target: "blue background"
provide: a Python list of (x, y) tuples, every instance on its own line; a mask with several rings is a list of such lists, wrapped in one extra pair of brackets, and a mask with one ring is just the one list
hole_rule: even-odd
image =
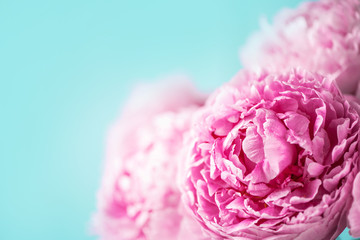
[(279, 9), (286, 6), (293, 7), (299, 4), (299, 0), (246, 1), (233, 0), (217, 1), (194, 0), (171, 1), (164, 0), (140, 1), (136, 0), (122, 1), (24, 1), (0, 0), (0, 204), (0, 240), (25, 239), (79, 240), (96, 238), (89, 234), (89, 220), (96, 207), (95, 194), (100, 181), (106, 131), (110, 123), (115, 119), (131, 88), (137, 80), (152, 81), (157, 78), (175, 73), (184, 73), (190, 75), (201, 90), (210, 91), (227, 81), (241, 68), (237, 52), (250, 33), (258, 28), (258, 20), (260, 16), (272, 17)]

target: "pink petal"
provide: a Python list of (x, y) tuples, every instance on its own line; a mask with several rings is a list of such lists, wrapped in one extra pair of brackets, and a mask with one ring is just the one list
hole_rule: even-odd
[(348, 218), (349, 223), (350, 233), (353, 237), (358, 238), (360, 237), (360, 173), (358, 173), (354, 181), (352, 193), (353, 198), (354, 198), (352, 205), (349, 211)]

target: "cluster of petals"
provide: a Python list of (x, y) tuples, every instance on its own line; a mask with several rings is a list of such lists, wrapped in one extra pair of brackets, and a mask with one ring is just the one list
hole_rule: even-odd
[(277, 70), (281, 70), (288, 67), (301, 67), (330, 77), (336, 80), (340, 88), (343, 93), (356, 95), (360, 98), (360, 91), (359, 87), (360, 77), (360, 0), (321, 0), (315, 1), (305, 2), (295, 9), (287, 9), (278, 14), (274, 20), (274, 24), (270, 25), (264, 20), (262, 24), (262, 30), (250, 37), (247, 44), (243, 48), (241, 52), (241, 60), (245, 67), (249, 68), (258, 66)]
[(158, 84), (141, 86), (136, 89), (125, 107), (119, 119), (109, 131), (105, 165), (102, 184), (98, 194), (98, 209), (94, 219), (94, 229), (100, 235), (101, 239), (107, 240), (164, 239), (184, 239), (194, 235), (193, 239), (202, 239), (202, 233), (200, 228), (194, 220), (183, 213), (179, 188), (176, 183), (177, 163), (182, 147), (182, 143), (184, 136), (190, 127), (193, 112), (204, 102), (204, 96), (194, 90), (192, 86), (182, 78), (175, 78), (170, 83), (162, 82)]
[(351, 192), (355, 191), (359, 201), (359, 191), (352, 189), (354, 179), (359, 170), (359, 115), (330, 79), (298, 68), (281, 73), (255, 72), (242, 71), (229, 83), (225, 85), (209, 97), (204, 107), (196, 114), (194, 127), (191, 132), (190, 147), (187, 158), (185, 179), (182, 187), (183, 199), (188, 209), (213, 239), (317, 239), (322, 240), (335, 239), (346, 228), (348, 211), (352, 203)]

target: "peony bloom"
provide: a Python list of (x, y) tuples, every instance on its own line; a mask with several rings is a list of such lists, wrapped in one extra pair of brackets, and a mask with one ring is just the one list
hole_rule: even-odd
[(274, 26), (264, 23), (262, 31), (252, 36), (241, 52), (241, 60), (245, 67), (254, 67), (258, 66), (272, 69), (273, 70), (296, 67), (301, 67), (330, 77), (336, 80), (341, 92), (349, 94), (355, 94), (360, 98), (360, 0), (321, 0), (319, 1), (307, 2), (299, 6), (297, 9), (284, 11), (275, 18), (274, 22)]
[(189, 129), (193, 112), (204, 102), (204, 97), (195, 91), (189, 84), (185, 84), (181, 78), (170, 84), (164, 83), (153, 86), (144, 86), (137, 89), (131, 97), (120, 118), (110, 130), (107, 148), (106, 162), (103, 177), (102, 185), (98, 194), (98, 211), (94, 218), (95, 231), (105, 240), (160, 239), (181, 239), (189, 234), (198, 235), (197, 239), (201, 239), (202, 233), (200, 228), (194, 220), (184, 215), (180, 203), (180, 193), (176, 183), (177, 163), (182, 145), (184, 135)]
[(202, 110), (198, 112), (195, 118), (196, 124), (191, 131), (191, 143), (186, 165), (186, 173), (182, 189), (184, 201), (190, 211), (214, 239), (294, 239), (301, 240), (315, 239), (324, 240), (335, 239), (344, 229), (347, 223), (346, 216), (352, 200), (350, 196), (354, 179), (359, 170), (359, 115), (331, 81), (319, 75), (297, 69), (280, 74), (241, 72), (229, 83), (210, 96)]

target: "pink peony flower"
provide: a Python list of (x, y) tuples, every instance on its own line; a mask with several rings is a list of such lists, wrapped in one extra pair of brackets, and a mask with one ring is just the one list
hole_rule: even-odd
[(360, 173), (358, 173), (355, 179), (354, 184), (352, 191), (352, 195), (354, 199), (354, 200), (350, 209), (348, 217), (349, 221), (350, 229), (350, 233), (353, 237), (360, 238)]
[(282, 12), (274, 19), (274, 27), (264, 22), (262, 31), (249, 38), (248, 42), (241, 52), (241, 60), (245, 67), (254, 67), (258, 66), (277, 70), (278, 69), (282, 70), (289, 67), (301, 67), (328, 76), (336, 81), (339, 87), (343, 93), (354, 94), (360, 97), (360, 0), (319, 0), (321, 1), (308, 2), (304, 3), (294, 10), (287, 10)]
[(185, 215), (180, 204), (180, 193), (176, 183), (177, 163), (182, 145), (183, 138), (190, 126), (193, 112), (204, 102), (204, 97), (181, 79), (175, 79), (171, 84), (163, 83), (154, 86), (146, 85), (136, 90), (125, 107), (121, 117), (110, 130), (107, 148), (106, 162), (103, 177), (102, 185), (98, 194), (98, 211), (94, 218), (95, 231), (105, 240), (160, 239), (182, 239), (191, 233), (197, 239), (202, 239), (201, 229), (193, 219)]
[(347, 223), (346, 216), (352, 200), (350, 197), (353, 181), (359, 170), (359, 115), (331, 81), (319, 75), (297, 69), (280, 74), (241, 72), (229, 83), (210, 96), (202, 110), (198, 112), (195, 118), (196, 124), (191, 132), (191, 147), (187, 159), (183, 193), (184, 202), (196, 218), (214, 239), (294, 239), (301, 240), (315, 239), (324, 240), (335, 239), (344, 229)]

